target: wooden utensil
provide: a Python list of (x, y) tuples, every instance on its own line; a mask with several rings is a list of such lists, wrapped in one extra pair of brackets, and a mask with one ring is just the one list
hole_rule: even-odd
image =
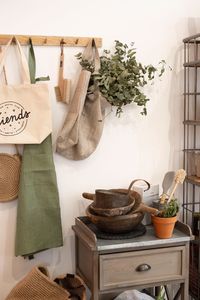
[(64, 103), (69, 104), (70, 100), (70, 91), (71, 81), (68, 79), (64, 79), (64, 55), (63, 46), (64, 42), (62, 40), (60, 44), (61, 50), (59, 68), (59, 73), (58, 86), (55, 87), (55, 92), (57, 101), (60, 101)]
[(160, 201), (160, 204), (164, 204), (166, 199), (168, 196), (168, 194), (167, 194), (169, 190), (173, 183), (175, 175), (175, 172), (174, 171), (170, 171), (166, 173), (163, 180), (162, 185), (163, 190)]
[(82, 196), (86, 199), (94, 201), (95, 199), (95, 194), (91, 193), (84, 192), (83, 191)]
[(174, 186), (172, 190), (168, 200), (167, 201), (168, 204), (171, 200), (174, 194), (174, 193), (178, 186), (178, 184), (183, 184), (186, 174), (186, 171), (183, 169), (181, 169), (177, 171), (175, 175), (174, 182)]

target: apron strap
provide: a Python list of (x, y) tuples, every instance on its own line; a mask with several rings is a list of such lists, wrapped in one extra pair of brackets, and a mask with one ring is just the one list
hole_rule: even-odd
[(49, 76), (36, 78), (35, 79), (36, 75), (36, 62), (34, 50), (32, 42), (32, 40), (30, 37), (29, 42), (29, 49), (28, 62), (30, 78), (32, 84), (37, 82), (38, 81), (45, 81), (50, 80)]

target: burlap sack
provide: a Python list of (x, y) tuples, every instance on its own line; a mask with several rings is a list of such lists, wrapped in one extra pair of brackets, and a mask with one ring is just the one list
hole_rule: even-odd
[[(0, 144), (35, 144), (40, 143), (52, 132), (51, 111), (51, 107), (49, 97), (48, 87), (46, 83), (31, 84), (30, 81), (29, 71), (27, 61), (19, 42), (15, 39), (20, 58), (22, 68), (21, 72), (22, 84), (9, 85), (0, 84)], [(0, 55), (0, 75), (2, 71), (7, 53), (13, 39), (11, 39), (6, 46)]]
[(18, 284), (14, 287), (6, 298), (5, 300), (42, 300), (68, 300), (70, 295), (68, 291), (57, 284), (57, 283), (50, 279), (48, 275), (48, 271), (43, 267), (34, 267)]
[[(105, 113), (105, 107), (107, 106), (107, 102), (96, 87), (92, 93), (88, 93), (88, 87), (91, 74), (88, 70), (82, 70), (80, 74), (77, 86), (73, 97), (70, 104), (69, 110), (62, 129), (57, 139), (56, 151), (63, 156), (72, 160), (81, 160), (86, 158), (93, 153), (97, 146), (101, 137), (103, 129)], [(92, 40), (88, 45), (83, 57), (89, 61), (93, 60), (95, 67), (95, 71), (96, 73), (100, 65), (100, 61), (98, 53), (94, 40)]]

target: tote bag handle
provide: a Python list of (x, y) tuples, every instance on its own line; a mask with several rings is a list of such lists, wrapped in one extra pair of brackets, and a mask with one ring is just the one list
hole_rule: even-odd
[(22, 68), (21, 70), (22, 82), (25, 84), (30, 84), (30, 78), (28, 64), (24, 53), (22, 49), (18, 40), (14, 37), (12, 37), (5, 47), (3, 51), (0, 54), (0, 75), (2, 72), (8, 50), (11, 45), (12, 41), (14, 40), (16, 43), (20, 58)]
[[(6, 71), (4, 64), (2, 70), (3, 68), (3, 76), (5, 83), (5, 85), (8, 85)], [(16, 154), (19, 156), (20, 156), (20, 152), (17, 144), (14, 144), (16, 150)], [(0, 55), (2, 53), (2, 49), (0, 45)]]

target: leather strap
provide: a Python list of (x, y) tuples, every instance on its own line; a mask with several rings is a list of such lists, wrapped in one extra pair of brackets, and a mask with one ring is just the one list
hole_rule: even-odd
[(60, 57), (59, 68), (59, 73), (58, 86), (62, 88), (63, 88), (64, 71), (64, 54), (62, 41), (60, 45), (61, 49)]

